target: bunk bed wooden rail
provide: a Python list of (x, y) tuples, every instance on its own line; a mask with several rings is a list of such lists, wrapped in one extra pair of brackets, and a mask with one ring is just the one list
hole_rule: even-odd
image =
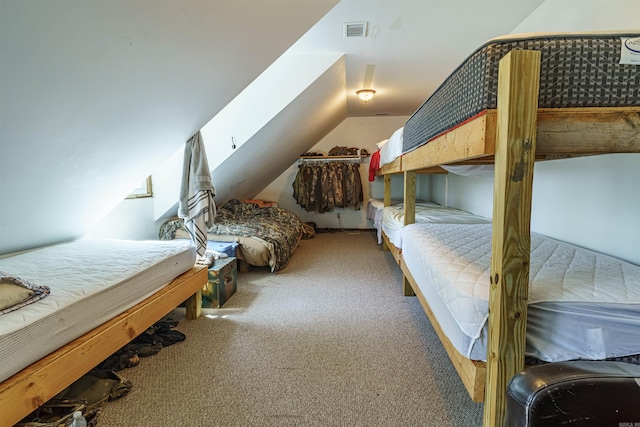
[[(567, 108), (546, 108), (537, 110), (537, 141), (536, 160), (543, 160), (616, 153), (637, 153), (640, 139), (640, 106), (635, 107), (589, 107)], [(422, 173), (446, 173), (438, 166), (446, 164), (458, 165), (467, 164), (493, 164), (494, 160), (498, 109), (486, 111), (472, 120), (465, 123), (434, 139), (427, 144), (407, 153), (381, 168), (378, 174), (383, 176), (411, 171)]]
[(19, 372), (0, 384), (0, 406), (1, 410), (0, 427), (9, 427), (18, 422), (129, 342), (186, 300), (187, 318), (192, 319), (200, 316), (201, 298), (201, 289), (207, 281), (207, 267), (197, 266), (179, 276), (160, 290), (140, 303)]
[(540, 74), (540, 51), (513, 50), (500, 61), (498, 80), (498, 107), (494, 110), (488, 110), (382, 167), (380, 171), (385, 183), (385, 206), (390, 205), (391, 174), (404, 173), (404, 194), (405, 224), (415, 223), (415, 175), (446, 164), (494, 163), (494, 184), (492, 254), (488, 325), (489, 339), (486, 363), (467, 359), (453, 347), (440, 328), (426, 300), (398, 254), (398, 262), (403, 270), (405, 295), (413, 295), (415, 291), (471, 397), (475, 401), (484, 401), (484, 426), (504, 426), (508, 381), (524, 367), (529, 276), (530, 228), (533, 171), (534, 161), (602, 154), (640, 152), (640, 107), (610, 107), (537, 109)]
[[(637, 153), (640, 139), (640, 106), (636, 107), (594, 107), (537, 109), (537, 139), (536, 160), (554, 159), (613, 153)], [(488, 110), (480, 116), (434, 139), (427, 144), (405, 154), (393, 164), (387, 165), (381, 169), (381, 174), (398, 173), (409, 171), (423, 171), (428, 168), (448, 164), (494, 163), (496, 137), (498, 130), (497, 120), (498, 110)]]

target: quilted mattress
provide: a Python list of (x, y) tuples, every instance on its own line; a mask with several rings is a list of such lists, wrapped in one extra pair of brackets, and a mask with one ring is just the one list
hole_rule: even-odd
[[(367, 219), (372, 221), (377, 233), (377, 240), (378, 244), (382, 244), (382, 217), (384, 206), (384, 199), (369, 198), (367, 205)], [(391, 205), (397, 205), (403, 203), (401, 199), (391, 199)]]
[(499, 60), (512, 49), (541, 51), (541, 74), (539, 98), (539, 108), (620, 106), (632, 106), (640, 104), (640, 66), (619, 63), (624, 40), (628, 37), (639, 37), (640, 33), (611, 35), (597, 34), (558, 34), (529, 36), (525, 38), (515, 36), (490, 40), (471, 54), (416, 111), (405, 123), (402, 152), (406, 153), (424, 144), (439, 135), (488, 109), (495, 109), (497, 105), (497, 81)]
[(135, 241), (113, 240), (79, 240), (73, 242), (47, 247), (0, 260), (0, 270), (36, 284), (48, 286), (51, 291), (49, 296), (34, 303), (0, 316), (0, 381), (4, 380), (30, 364), (135, 305), (157, 291), (179, 275), (193, 267), (196, 259), (195, 249), (191, 241)]
[[(537, 359), (550, 362), (580, 359), (596, 360), (640, 354), (640, 266), (533, 233), (531, 239), (530, 280), (526, 355)], [(491, 224), (411, 224), (402, 230), (403, 260), (435, 315), (443, 331), (461, 354), (473, 360), (486, 360), (488, 304), (491, 257)]]
[[(415, 209), (415, 223), (438, 223), (461, 224), (487, 224), (492, 221), (484, 218), (459, 209), (446, 207), (432, 202), (417, 202)], [(404, 205), (400, 204), (401, 205), (385, 207), (383, 210), (381, 222), (381, 228), (387, 237), (398, 249), (402, 249), (402, 230), (405, 226), (404, 221)]]

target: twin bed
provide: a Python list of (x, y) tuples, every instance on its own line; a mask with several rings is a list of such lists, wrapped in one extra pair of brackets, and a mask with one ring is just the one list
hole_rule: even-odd
[[(207, 237), (210, 242), (238, 242), (237, 256), (246, 266), (269, 267), (272, 272), (277, 272), (285, 268), (298, 245), (300, 240), (311, 238), (315, 232), (312, 227), (302, 222), (296, 214), (288, 210), (274, 206), (266, 206), (262, 207), (255, 203), (242, 202), (233, 198), (218, 208), (215, 221), (212, 227), (208, 230)], [(161, 226), (160, 233), (160, 240), (189, 239), (189, 235), (185, 228), (181, 219), (171, 219)]]
[(192, 319), (199, 315), (199, 291), (207, 282), (207, 268), (194, 266), (197, 254), (191, 241), (171, 241), (76, 240), (72, 242), (55, 245), (0, 259), (0, 270), (5, 278), (3, 284), (14, 290), (7, 278), (17, 278), (22, 281), (48, 288), (49, 294), (38, 300), (0, 315), (0, 426), (11, 426), (33, 411), (126, 344), (183, 302), (187, 301), (187, 316)]
[[(186, 316), (190, 319), (200, 316), (201, 290), (207, 283), (207, 267), (196, 264), (195, 248), (180, 220), (167, 222), (161, 231), (166, 240), (150, 241), (100, 240), (78, 240), (29, 251), (0, 259), (0, 303), (7, 302), (0, 308), (0, 427), (14, 425), (118, 350), (182, 303), (186, 301)], [(302, 237), (311, 237), (313, 230), (289, 211), (275, 207), (260, 208), (254, 204), (232, 200), (217, 210), (215, 229), (210, 230), (215, 240), (240, 241), (239, 255), (253, 265), (268, 266), (274, 271), (284, 269)]]
[[(477, 49), (404, 124), (401, 154), (381, 164), (380, 173), (385, 179), (385, 205), (390, 207), (390, 174), (404, 173), (404, 220), (398, 252), (407, 294), (416, 293), (473, 400), (485, 402), (484, 425), (503, 425), (507, 382), (524, 367), (525, 354), (546, 361), (624, 357), (640, 354), (640, 329), (637, 321), (640, 307), (640, 267), (530, 232), (531, 196), (534, 161), (611, 153), (640, 153), (640, 66), (640, 58), (625, 59), (629, 49), (640, 42), (639, 34), (562, 34), (504, 38), (491, 41)], [(443, 173), (442, 167), (488, 165), (494, 166), (494, 195), (492, 224), (416, 224), (415, 182), (417, 173)]]

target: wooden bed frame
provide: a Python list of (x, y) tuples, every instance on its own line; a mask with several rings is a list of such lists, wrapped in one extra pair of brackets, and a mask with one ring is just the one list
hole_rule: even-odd
[(495, 164), (494, 187), (491, 279), (489, 305), (487, 362), (469, 360), (455, 350), (440, 328), (425, 298), (419, 291), (411, 274), (399, 259), (403, 271), (405, 294), (416, 293), (471, 397), (475, 401), (484, 401), (484, 426), (504, 426), (507, 388), (510, 379), (524, 368), (528, 294), (533, 167), (534, 161), (613, 153), (640, 153), (640, 107), (610, 107), (537, 109), (540, 69), (540, 51), (513, 50), (500, 61), (498, 83), (498, 108), (484, 113), (402, 156), (392, 163), (382, 167), (379, 174), (384, 175), (386, 207), (390, 202), (390, 174), (404, 173), (405, 225), (415, 222), (415, 187), (416, 173), (438, 173), (438, 166), (445, 164)]
[(22, 370), (0, 384), (0, 427), (11, 427), (129, 342), (167, 314), (185, 300), (187, 319), (194, 319), (200, 316), (201, 308), (201, 289), (207, 281), (207, 268), (203, 266), (196, 266), (176, 278), (157, 292), (135, 306)]

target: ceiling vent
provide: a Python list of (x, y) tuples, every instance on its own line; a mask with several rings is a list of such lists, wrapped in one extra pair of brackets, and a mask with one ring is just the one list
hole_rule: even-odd
[(366, 37), (367, 35), (368, 21), (361, 21), (363, 22), (358, 22), (344, 23), (343, 32), (345, 38), (358, 37)]

